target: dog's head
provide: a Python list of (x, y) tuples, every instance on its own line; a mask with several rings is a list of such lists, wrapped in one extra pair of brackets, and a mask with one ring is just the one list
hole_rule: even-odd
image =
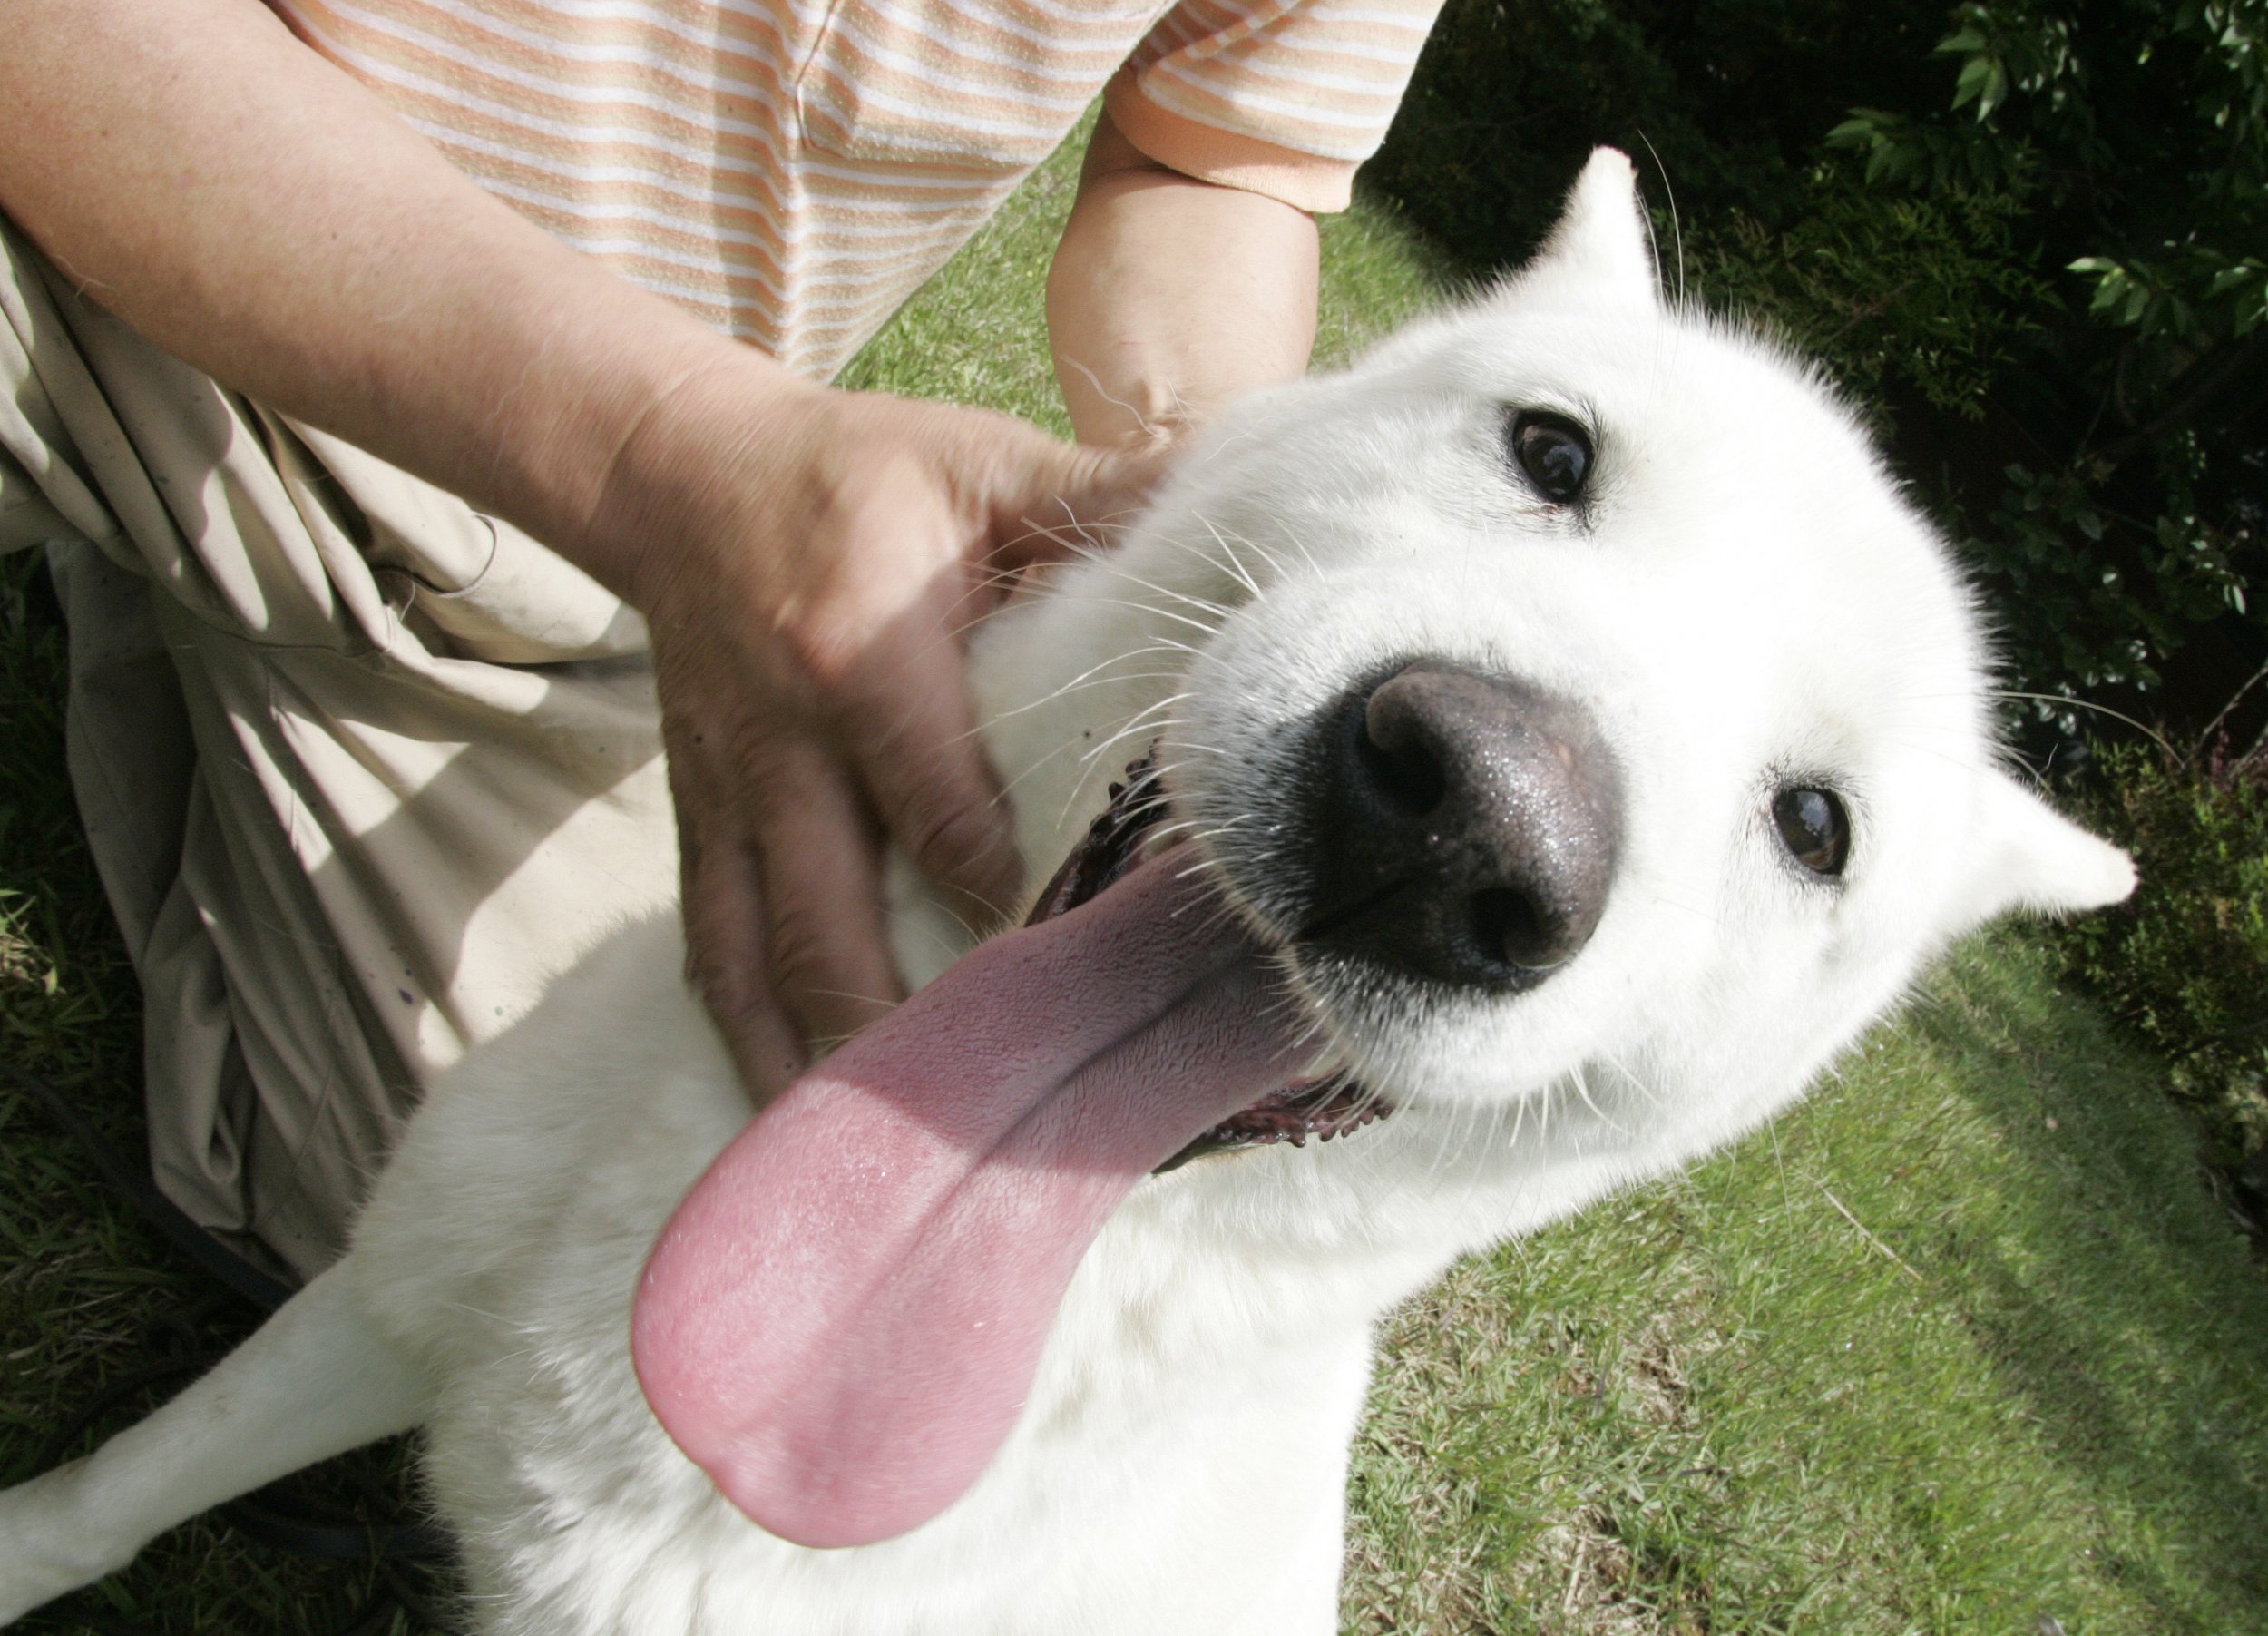
[(1972, 597), (1831, 390), (1777, 348), (1662, 299), (1627, 160), (1605, 150), (1592, 158), (1543, 252), (1485, 299), (1397, 338), (1351, 371), (1286, 387), (1237, 411), (1202, 443), (1124, 548), (1082, 567), (985, 656), (1002, 719), (997, 739), (1036, 857), (1050, 858), (1101, 798), (1099, 778), (1154, 737), (1176, 831), (1295, 979), (1329, 1064), (1394, 1105), (1552, 1111), (1561, 1140), (1624, 1175), (1675, 1161), (1753, 1123), (1789, 1099), (1955, 935), (2009, 907), (2075, 910), (2123, 897), (2133, 878), (2125, 856), (2059, 818), (2002, 769), (1988, 725), (1988, 669)]
[[(1539, 260), (1485, 300), (1400, 337), (1354, 370), (1291, 386), (1240, 407), (1203, 440), (1127, 540), (993, 623), (972, 668), (1031, 863), (1059, 870), (1030, 929), (982, 947), (787, 1092), (717, 1161), (663, 1236), (640, 1297), (633, 1353), (663, 1424), (752, 1516), (801, 1542), (865, 1543), (918, 1524), (964, 1492), (1015, 1424), (1057, 1308), (1091, 1236), (1133, 1189), (1127, 1222), (1200, 1227), (1147, 1237), (1147, 1288), (1188, 1288), (1173, 1254), (1304, 1238), (1377, 1251), (1406, 1275), (1477, 1239), (1525, 1228), (1719, 1142), (1783, 1105), (1954, 936), (2004, 908), (2077, 909), (2123, 896), (2133, 878), (2125, 857), (2061, 820), (2004, 772), (1988, 730), (1986, 667), (1972, 599), (1833, 396), (1780, 353), (1661, 301), (1626, 160), (1601, 152)], [(1239, 1298), (1327, 1304), (1318, 1278), (1381, 1282), (1342, 1252)]]

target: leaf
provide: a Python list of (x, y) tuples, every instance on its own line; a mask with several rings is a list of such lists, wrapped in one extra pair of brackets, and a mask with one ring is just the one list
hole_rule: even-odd
[(1952, 107), (1957, 110), (1974, 101), (1979, 102), (1978, 119), (1984, 119), (1999, 99), (1995, 86), (2005, 84), (2005, 79), (1998, 63), (1991, 56), (1980, 54), (1972, 57), (1964, 64), (1957, 79)]

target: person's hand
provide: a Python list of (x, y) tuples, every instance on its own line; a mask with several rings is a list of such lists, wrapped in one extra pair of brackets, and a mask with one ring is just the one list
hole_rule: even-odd
[(656, 410), (620, 462), (599, 525), (638, 546), (627, 589), (650, 622), (679, 832), (691, 973), (759, 1103), (787, 1083), (820, 1049), (852, 1033), (901, 995), (885, 941), (881, 843), (891, 836), (978, 921), (1011, 907), (1021, 873), (1011, 819), (981, 745), (963, 672), (963, 637), (1019, 571), (1076, 548), (1080, 524), (1105, 524), (1137, 505), (1158, 462), (1063, 444), (1005, 416), (878, 396), (746, 381), (726, 369), (688, 383)]

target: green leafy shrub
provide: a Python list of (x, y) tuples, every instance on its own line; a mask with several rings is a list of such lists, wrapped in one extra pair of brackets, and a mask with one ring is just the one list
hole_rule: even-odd
[(1806, 352), (1831, 358), (1840, 382), (1886, 433), (1894, 426), (1886, 406), (1894, 399), (1917, 400), (1942, 416), (1970, 421), (1981, 416), (1995, 382), (2026, 337), (2037, 333), (2053, 299), (2051, 289), (2018, 251), (2013, 240), (2021, 208), (2004, 194), (1982, 189), (1884, 202), (1843, 168), (1829, 166), (1807, 178), (1806, 211), (1777, 232), (1745, 210), (1689, 230), (1690, 256), (1713, 303), (1768, 319)]
[[(2010, 624), (2011, 646), (2028, 674), (2048, 689), (2077, 694), (2159, 691), (2190, 641), (2209, 632), (2256, 656), (2265, 633), (2249, 613), (2248, 585), (2261, 574), (2259, 491), (2268, 436), (2257, 406), (2268, 348), (2268, 0), (1970, 0), (1934, 51), (1952, 69), (1950, 105), (1922, 113), (1862, 107), (1827, 136), (1830, 148), (1862, 158), (1865, 181), (1892, 196), (1931, 198), (1989, 189), (2019, 207), (2024, 243), (2057, 278), (2056, 307), (1995, 388), (1985, 421), (2004, 420), (2031, 446), (1988, 436), (1979, 453), (2006, 460), (1949, 470), (1951, 508), (1971, 558), (2025, 617)], [(2160, 710), (2195, 722), (2220, 704), (2210, 653)]]
[(2198, 1118), (2206, 1163), (2230, 1181), (2257, 1231), (2268, 1231), (2268, 765), (2209, 757), (2200, 765), (2184, 765), (2156, 747), (2127, 743), (2105, 749), (2088, 817), (2136, 856), (2141, 883), (2128, 906), (2068, 924), (2058, 935), (2070, 970), (2105, 1002), (2109, 1014), (2170, 1063), (2170, 1087)]
[(1866, 0), (1447, 0), (1387, 142), (1364, 176), (1402, 201), (1408, 217), (1471, 268), (1507, 267), (1525, 256), (1551, 220), (1566, 185), (1592, 145), (1608, 142), (1628, 151), (1651, 175), (1666, 265), (1677, 262), (1668, 210), (1671, 191), (1686, 230), (1739, 210), (1776, 232), (1807, 212), (1808, 178), (1826, 132), (1857, 103), (1918, 106), (1938, 95), (1930, 44), (1944, 30), (1941, 6)]
[(2068, 731), (2077, 720), (2062, 698), (2110, 701), (2195, 729), (2268, 654), (2268, 623), (2258, 608), (2268, 456), (2268, 0), (1451, 0), (1374, 176), (1418, 223), (1475, 269), (1511, 263), (1529, 249), (1584, 149), (1608, 140), (1658, 168), (1650, 187), (1666, 273), (1720, 304), (1745, 309), (1823, 358), (1869, 407), (1919, 497), (1959, 544), (1996, 605), (2017, 678)]

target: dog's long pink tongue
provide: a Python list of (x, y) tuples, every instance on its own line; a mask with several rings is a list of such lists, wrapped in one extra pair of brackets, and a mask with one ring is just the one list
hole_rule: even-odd
[(668, 1433), (738, 1507), (776, 1535), (815, 1547), (865, 1544), (910, 1530), (943, 1510), (976, 1480), (1016, 1421), (1059, 1302), (1088, 1243), (1134, 1183), (1196, 1136), (1286, 1081), (1302, 1066), (1290, 1019), (1260, 957), (1169, 854), (1070, 914), (987, 943), (790, 1088), (719, 1156), (664, 1229), (641, 1279), (632, 1327), (633, 1361), (649, 1401)]

